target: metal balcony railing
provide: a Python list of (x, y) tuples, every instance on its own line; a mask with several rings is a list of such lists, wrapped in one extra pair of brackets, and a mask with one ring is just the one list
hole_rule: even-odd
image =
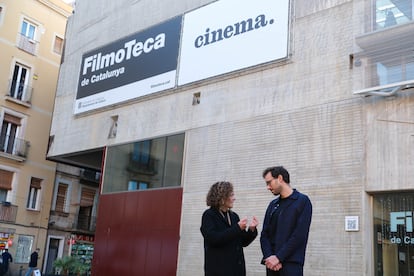
[(93, 170), (83, 169), (81, 169), (80, 172), (80, 178), (83, 180), (91, 181), (92, 182), (99, 183), (101, 174), (100, 172), (97, 172)]
[(15, 223), (17, 214), (18, 206), (11, 205), (10, 202), (4, 202), (0, 203), (0, 222)]
[(19, 34), (18, 41), (18, 48), (30, 54), (35, 55), (38, 42), (22, 34)]
[(9, 80), (8, 88), (8, 92), (6, 96), (10, 97), (17, 100), (27, 103), (31, 103), (32, 93), (33, 93), (33, 89), (32, 87), (27, 85), (23, 85), (15, 81)]
[(126, 170), (128, 170), (135, 173), (149, 175), (155, 175), (157, 172), (159, 160), (154, 158), (150, 158), (142, 160), (141, 160), (134, 158), (134, 154), (132, 152), (130, 155), (130, 160)]
[(28, 141), (8, 135), (1, 135), (0, 138), (0, 152), (2, 152), (21, 157), (26, 158), (28, 153), (29, 143)]
[(78, 215), (75, 219), (75, 229), (89, 231), (94, 232), (96, 228), (96, 216), (90, 216), (79, 214)]

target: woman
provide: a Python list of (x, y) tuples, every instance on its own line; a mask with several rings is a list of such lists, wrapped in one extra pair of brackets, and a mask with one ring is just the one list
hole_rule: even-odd
[(257, 228), (258, 222), (255, 216), (248, 227), (247, 222), (247, 218), (240, 219), (235, 212), (231, 211), (235, 198), (233, 190), (233, 185), (229, 182), (217, 182), (211, 186), (207, 195), (206, 202), (210, 208), (205, 211), (202, 216), (202, 221), (200, 230), (204, 238), (204, 249), (205, 259), (204, 268), (206, 276), (245, 276), (246, 272), (243, 248), (249, 245), (257, 237)]

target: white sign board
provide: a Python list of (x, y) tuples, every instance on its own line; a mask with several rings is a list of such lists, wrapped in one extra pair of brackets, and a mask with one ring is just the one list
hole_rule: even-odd
[(248, 0), (221, 0), (195, 10), (184, 15), (183, 31), (182, 36), (179, 69), (178, 85), (181, 85), (203, 79), (279, 59), (286, 58), (288, 53), (289, 15), (289, 0), (262, 0), (258, 1)]

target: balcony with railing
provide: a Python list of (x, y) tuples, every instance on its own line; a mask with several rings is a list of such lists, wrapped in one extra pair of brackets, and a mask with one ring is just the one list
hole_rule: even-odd
[(33, 39), (26, 36), (22, 34), (18, 34), (18, 48), (32, 55), (35, 55), (36, 53), (37, 46), (38, 42)]
[(30, 145), (28, 141), (15, 137), (8, 135), (3, 135), (1, 136), (0, 137), (0, 155), (9, 158), (14, 159), (18, 161), (24, 161), (27, 157), (29, 146)]
[[(370, 2), (366, 2), (367, 7), (366, 14), (371, 14), (372, 20), (366, 20), (365, 32), (354, 39), (358, 47), (356, 52), (353, 56), (355, 63), (355, 78), (353, 94), (366, 96), (370, 95), (385, 96), (392, 96), (396, 94), (413, 90), (414, 86), (414, 36), (412, 35), (414, 31), (414, 4), (413, 0), (377, 0)], [(366, 19), (371, 17), (367, 16)]]
[(90, 216), (82, 214), (78, 214), (78, 215), (75, 219), (74, 226), (73, 228), (77, 230), (81, 230), (89, 232), (94, 232), (96, 229), (96, 216)]
[(100, 181), (101, 173), (93, 170), (85, 169), (81, 169), (80, 172), (80, 182), (84, 184), (90, 184), (94, 186), (96, 186), (98, 185)]
[(0, 222), (11, 223), (15, 223), (17, 214), (18, 206), (16, 206), (9, 203), (11, 202), (4, 202), (0, 203)]
[(30, 86), (21, 84), (11, 80), (9, 80), (8, 89), (7, 88), (8, 93), (6, 95), (6, 99), (10, 100), (11, 101), (19, 103), (27, 106), (31, 104), (31, 100), (33, 91), (33, 88)]
[(96, 216), (89, 216), (84, 214), (66, 213), (51, 211), (50, 215), (49, 226), (50, 229), (57, 229), (65, 231), (90, 233), (94, 233), (96, 229)]

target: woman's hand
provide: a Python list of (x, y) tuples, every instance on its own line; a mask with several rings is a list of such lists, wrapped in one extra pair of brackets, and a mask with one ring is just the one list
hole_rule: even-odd
[(241, 230), (245, 230), (247, 227), (247, 222), (248, 222), (247, 218), (245, 218), (241, 219), (238, 223), (238, 224)]
[(259, 223), (256, 217), (254, 215), (250, 223), (249, 228), (251, 231), (254, 231)]

